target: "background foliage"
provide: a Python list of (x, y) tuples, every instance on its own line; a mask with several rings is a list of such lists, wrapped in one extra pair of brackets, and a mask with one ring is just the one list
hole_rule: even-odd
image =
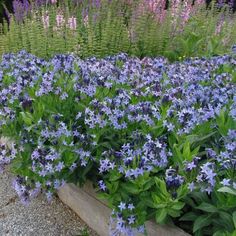
[[(212, 2), (207, 11), (204, 3), (195, 3), (194, 7), (188, 2), (179, 2), (175, 8), (174, 2), (169, 2), (169, 6), (168, 10), (162, 7), (159, 13), (159, 7), (147, 6), (143, 6), (142, 1), (107, 1), (103, 0), (97, 5), (88, 1), (72, 2), (62, 1), (61, 3), (48, 5), (34, 5), (30, 8), (26, 7), (24, 20), (19, 18), (19, 8), (11, 18), (10, 26), (6, 21), (0, 29), (0, 54), (7, 52), (16, 52), (23, 49), (42, 57), (49, 57), (57, 53), (72, 52), (84, 57), (96, 56), (103, 57), (107, 55), (112, 55), (122, 51), (131, 55), (135, 55), (141, 57), (163, 55), (167, 57), (171, 60), (177, 60), (181, 57), (199, 56), (200, 55), (210, 56), (216, 54), (221, 54), (229, 51), (236, 37), (236, 25), (235, 17), (226, 5), (219, 10), (218, 5)], [(76, 29), (72, 30), (69, 28), (67, 23), (71, 17), (76, 18)], [(57, 16), (61, 16), (64, 23), (58, 28)], [(47, 18), (49, 25), (45, 28), (44, 22)], [(162, 16), (161, 20), (156, 16)]]

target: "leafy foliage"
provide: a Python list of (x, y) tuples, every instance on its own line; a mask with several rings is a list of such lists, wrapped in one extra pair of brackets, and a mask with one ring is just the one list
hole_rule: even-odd
[[(200, 56), (210, 56), (224, 53), (229, 51), (235, 39), (236, 33), (236, 28), (235, 17), (226, 6), (219, 11), (213, 2), (211, 8), (206, 10), (203, 2), (199, 1), (193, 6), (187, 1), (177, 3), (172, 2), (167, 10), (163, 7), (164, 1), (158, 1), (154, 3), (150, 0), (146, 1), (140, 0), (134, 1), (103, 0), (91, 3), (91, 1), (61, 1), (57, 4), (43, 5), (35, 5), (35, 2), (30, 8), (27, 4), (27, 11), (22, 19), (16, 7), (15, 15), (11, 16), (9, 26), (6, 21), (0, 27), (0, 54), (7, 52), (15, 52), (24, 49), (41, 57), (47, 58), (58, 53), (72, 52), (84, 58), (92, 56), (102, 57), (122, 52), (141, 57), (162, 55), (167, 57), (171, 60), (178, 60), (183, 57)], [(75, 22), (73, 27), (71, 24), (72, 17)]]
[(195, 235), (230, 235), (235, 233), (235, 221), (236, 203), (235, 199), (236, 179), (235, 173), (236, 131), (236, 103), (235, 54), (213, 57), (209, 59), (203, 58), (188, 59), (182, 62), (169, 63), (165, 58), (149, 58), (141, 59), (120, 54), (102, 59), (92, 58), (84, 60), (72, 54), (58, 55), (49, 60), (41, 59), (23, 51), (18, 54), (4, 54), (0, 67), (0, 117), (1, 135), (16, 141), (13, 149), (2, 145), (0, 156), (0, 166), (2, 170), (11, 161), (11, 168), (16, 178), (13, 186), (24, 204), (43, 191), (49, 200), (54, 192), (67, 181), (81, 185), (88, 179), (92, 180), (98, 190), (100, 197), (106, 200), (112, 209), (115, 222), (115, 230), (128, 234), (145, 231), (143, 224), (150, 218), (161, 224), (175, 224)]

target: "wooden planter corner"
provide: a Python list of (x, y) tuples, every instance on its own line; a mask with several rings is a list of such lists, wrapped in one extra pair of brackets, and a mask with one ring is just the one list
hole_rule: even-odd
[[(61, 188), (59, 189), (58, 194), (59, 198), (75, 212), (77, 213), (82, 220), (86, 222), (88, 226), (98, 233), (101, 236), (109, 236), (109, 221), (111, 213), (111, 209), (106, 205), (104, 201), (99, 200), (96, 196), (96, 192), (93, 188), (91, 183), (87, 183), (83, 188), (79, 188), (73, 184), (66, 184)], [(165, 225), (158, 225), (154, 222), (148, 221), (145, 223), (148, 236), (190, 236), (182, 230), (176, 227)]]

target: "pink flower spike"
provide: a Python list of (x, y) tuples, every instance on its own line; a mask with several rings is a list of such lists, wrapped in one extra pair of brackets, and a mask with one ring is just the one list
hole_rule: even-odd
[(205, 4), (205, 1), (203, 0), (197, 0), (196, 3), (196, 5), (201, 5)]
[(49, 16), (46, 14), (42, 16), (42, 20), (44, 29), (50, 28), (49, 27)]
[(59, 27), (63, 26), (64, 22), (65, 24), (64, 16), (61, 14), (57, 14), (56, 17), (57, 27)]
[(51, 0), (52, 5), (53, 4), (56, 4), (57, 2), (57, 0)]
[(85, 16), (83, 21), (84, 21), (85, 26), (88, 26), (89, 20), (88, 15)]
[(191, 2), (190, 2), (186, 0), (184, 0), (183, 4), (183, 8), (182, 15), (183, 23), (186, 23), (189, 19), (191, 15), (192, 7)]
[(76, 17), (70, 17), (68, 20), (68, 25), (71, 30), (76, 30), (77, 26), (77, 21)]

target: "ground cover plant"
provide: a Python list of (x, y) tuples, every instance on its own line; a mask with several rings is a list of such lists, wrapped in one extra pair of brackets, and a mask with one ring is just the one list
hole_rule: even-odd
[(30, 1), (13, 0), (13, 5), (14, 15), (9, 14), (9, 22), (5, 22), (0, 28), (0, 54), (7, 52), (16, 52), (23, 49), (41, 57), (50, 57), (58, 53), (62, 53), (73, 52), (84, 58), (92, 56), (102, 57), (118, 53), (123, 52), (140, 57), (162, 55), (172, 60), (177, 60), (184, 56), (188, 57), (193, 56), (209, 56), (229, 52), (236, 36), (236, 25), (235, 17), (228, 5), (220, 4), (213, 2), (206, 8), (205, 2), (200, 0), (196, 1), (193, 6), (192, 1), (185, 0), (183, 1), (176, 0), (171, 2), (167, 5), (166, 0), (102, 0), (90, 1), (92, 0), (81, 1), (77, 0), (73, 1), (48, 1), (44, 0)]
[(43, 191), (49, 200), (57, 189), (66, 182), (72, 182), (81, 186), (89, 178), (97, 188), (101, 198), (106, 199), (113, 211), (112, 216), (116, 227), (111, 230), (113, 235), (123, 232), (127, 235), (132, 235), (139, 231), (145, 231), (144, 222), (154, 218), (159, 224), (174, 224), (195, 235), (236, 235), (236, 177), (235, 173), (236, 157), (236, 61), (235, 54), (204, 58), (187, 59), (182, 62), (169, 63), (165, 57), (140, 59), (121, 54), (100, 59), (94, 57), (84, 60), (72, 54), (57, 55), (47, 61), (22, 51), (17, 54), (5, 54), (0, 64), (0, 124), (1, 135), (15, 141), (13, 147), (2, 146), (0, 160), (1, 169), (11, 162), (10, 168), (16, 177), (13, 186), (24, 204)]

